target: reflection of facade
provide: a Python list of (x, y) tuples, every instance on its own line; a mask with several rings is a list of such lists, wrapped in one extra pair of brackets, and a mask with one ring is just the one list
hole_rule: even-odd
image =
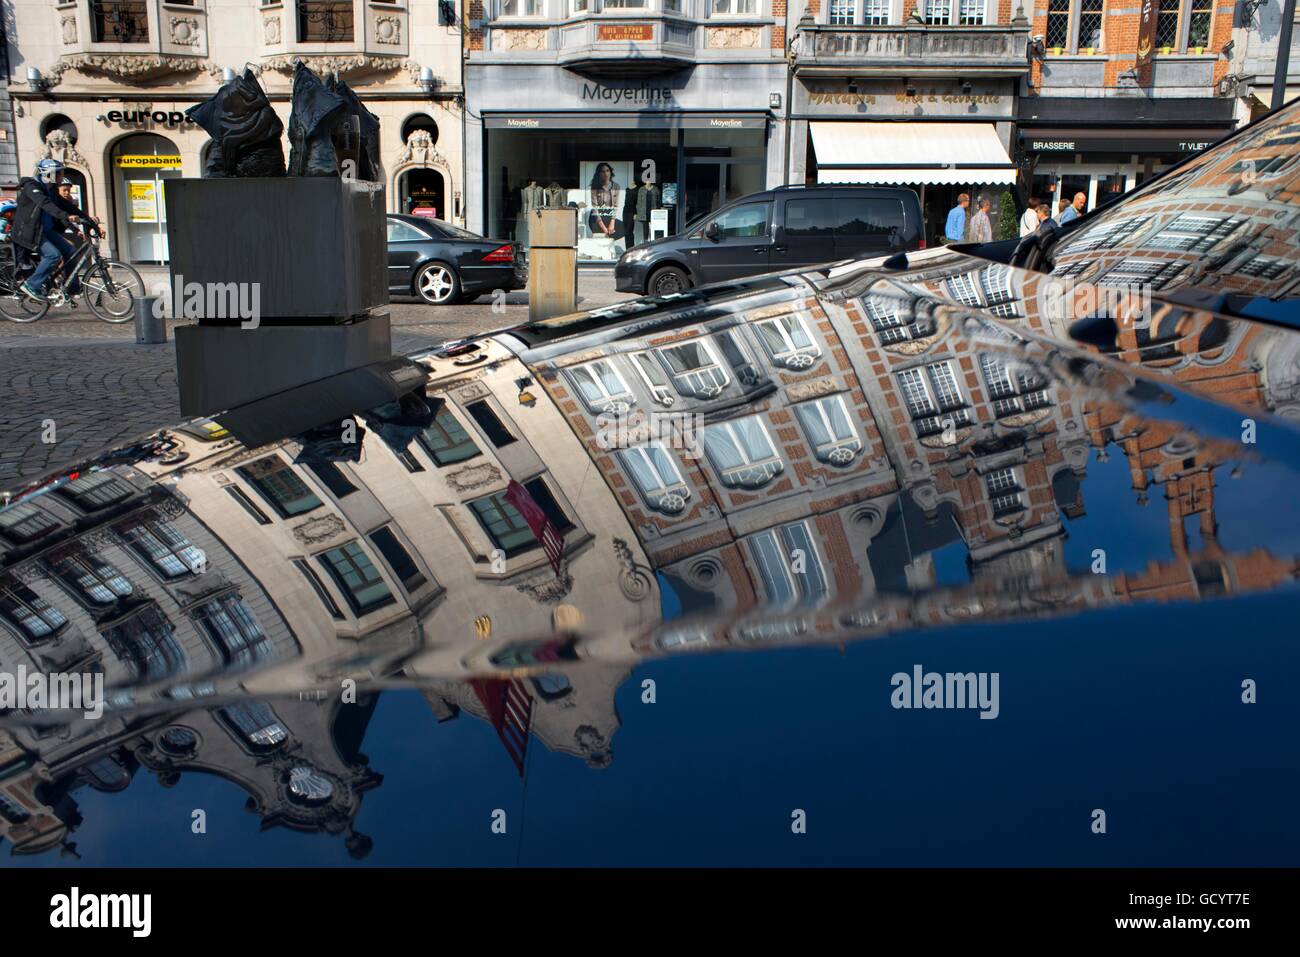
[[(106, 5), (90, 0), (70, 0), (51, 5), (5, 4), (15, 28), (8, 36), (15, 71), (38, 70), (40, 89), (31, 90), (21, 77), (7, 76), (15, 102), (19, 171), (28, 176), (38, 158), (53, 154), (64, 160), (87, 187), (89, 210), (107, 223), (116, 256), (134, 262), (166, 262), (167, 252), (160, 182), (170, 177), (199, 176), (208, 136), (183, 118), (183, 111), (214, 94), (225, 69), (253, 68), (282, 119), (287, 120), (292, 64), (299, 56), (323, 74), (337, 69), (381, 122), (380, 156), (391, 211), (410, 211), (404, 201), (417, 194), (434, 206), (439, 217), (463, 222), (459, 114), (453, 105), (459, 83), (459, 24), (442, 24), (439, 8), (415, 17), (404, 4), (289, 0), (284, 3), (186, 4), (182, 10), (155, 0), (130, 0)], [(435, 90), (425, 94), (419, 83), (422, 66), (433, 70)]]

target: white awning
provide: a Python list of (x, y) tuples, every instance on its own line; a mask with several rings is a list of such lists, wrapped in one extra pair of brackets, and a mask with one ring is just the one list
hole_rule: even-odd
[(818, 160), (818, 183), (987, 185), (1016, 183), (1017, 173), (992, 123), (894, 122), (847, 121), (843, 122), (811, 122), (809, 126)]

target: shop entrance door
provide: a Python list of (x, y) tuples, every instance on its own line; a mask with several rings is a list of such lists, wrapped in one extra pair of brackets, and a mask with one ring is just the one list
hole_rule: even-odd
[(444, 181), (441, 173), (431, 169), (412, 169), (402, 174), (399, 181), (400, 212), (410, 215), (426, 216), (430, 218), (447, 219), (448, 215), (445, 199)]
[(164, 181), (181, 176), (181, 157), (178, 149), (169, 139), (153, 134), (135, 134), (118, 141), (113, 150), (115, 220), (117, 225), (116, 254), (135, 264), (167, 264), (168, 258)]
[(694, 220), (718, 209), (725, 204), (763, 189), (761, 163), (757, 161), (687, 157), (685, 161), (684, 185), (682, 201), (684, 214), (678, 225), (681, 230)]

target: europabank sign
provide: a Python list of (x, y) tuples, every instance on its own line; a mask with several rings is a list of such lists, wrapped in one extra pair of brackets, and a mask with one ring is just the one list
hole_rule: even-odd
[(1136, 69), (1140, 86), (1149, 86), (1152, 81), (1152, 68), (1158, 9), (1156, 0), (1142, 0), (1139, 25)]

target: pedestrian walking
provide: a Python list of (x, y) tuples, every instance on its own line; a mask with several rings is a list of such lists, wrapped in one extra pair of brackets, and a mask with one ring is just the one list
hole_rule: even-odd
[(1057, 218), (1058, 223), (1063, 225), (1079, 217), (1083, 213), (1087, 200), (1086, 194), (1079, 192), (1074, 195), (1072, 204), (1067, 205), (1062, 201), (1062, 210), (1060, 214)]
[(962, 242), (965, 236), (967, 216), (967, 209), (970, 203), (970, 196), (966, 192), (958, 195), (957, 204), (949, 212), (945, 226), (944, 235), (945, 244), (951, 243)]
[(1033, 233), (1038, 227), (1040, 220), (1037, 211), (1042, 202), (1038, 197), (1029, 197), (1027, 208), (1020, 221), (1020, 236), (1023, 237)]
[(969, 229), (969, 240), (974, 243), (990, 243), (993, 239), (992, 225), (988, 213), (990, 206), (990, 201), (986, 198), (981, 197), (978, 202), (978, 210), (971, 218)]

